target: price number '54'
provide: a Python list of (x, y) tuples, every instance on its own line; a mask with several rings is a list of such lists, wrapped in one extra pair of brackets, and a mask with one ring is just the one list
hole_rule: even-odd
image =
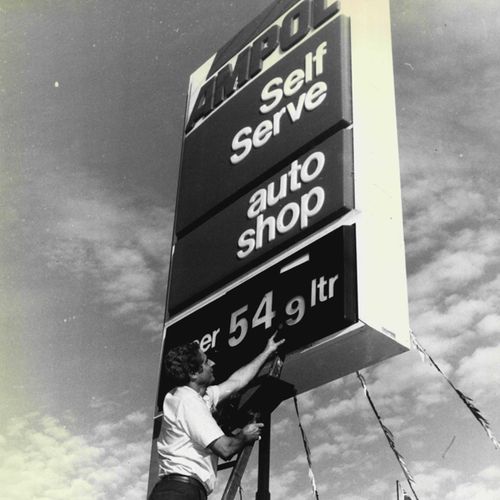
[[(249, 328), (249, 321), (246, 316), (248, 312), (248, 304), (231, 313), (228, 345), (232, 347), (239, 345), (247, 335)], [(277, 313), (273, 308), (273, 291), (269, 291), (264, 295), (251, 320), (251, 328), (254, 329), (261, 325), (266, 329), (271, 328), (273, 320)], [(296, 296), (287, 302), (285, 309), (287, 315), (286, 324), (291, 326), (301, 321), (305, 313), (306, 305), (305, 299), (301, 296)]]

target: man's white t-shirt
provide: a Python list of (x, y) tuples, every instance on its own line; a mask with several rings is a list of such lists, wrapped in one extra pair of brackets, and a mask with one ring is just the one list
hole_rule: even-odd
[(217, 458), (206, 446), (225, 434), (212, 416), (219, 399), (219, 386), (211, 386), (207, 388), (206, 394), (202, 397), (193, 389), (187, 386), (181, 386), (170, 391), (165, 397), (163, 405), (163, 418), (160, 434), (157, 445), (159, 457), (159, 476), (174, 473), (195, 476), (205, 484), (208, 494), (214, 490), (217, 466)]

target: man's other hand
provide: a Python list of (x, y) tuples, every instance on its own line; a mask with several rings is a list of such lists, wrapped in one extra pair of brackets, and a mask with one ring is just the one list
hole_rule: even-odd
[(260, 423), (249, 423), (241, 430), (241, 434), (244, 440), (249, 443), (259, 439), (261, 434), (261, 430), (264, 424)]

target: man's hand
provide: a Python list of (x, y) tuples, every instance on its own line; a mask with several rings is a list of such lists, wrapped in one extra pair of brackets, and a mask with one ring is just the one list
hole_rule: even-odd
[(285, 340), (283, 339), (277, 342), (275, 341), (276, 331), (269, 339), (264, 350), (252, 361), (232, 374), (230, 378), (219, 385), (220, 394), (219, 395), (219, 401), (223, 400), (230, 395), (244, 388), (257, 374), (260, 369), (269, 357), (277, 351), (278, 347), (282, 345)]
[(267, 356), (268, 357), (276, 352), (279, 347), (280, 346), (285, 342), (285, 338), (277, 342), (276, 343), (275, 338), (278, 332), (276, 330), (271, 337), (269, 339), (264, 350)]
[(247, 445), (259, 439), (260, 437), (261, 429), (265, 424), (259, 423), (250, 423), (244, 427), (244, 428), (234, 432), (232, 436), (224, 435), (217, 439), (208, 446), (212, 452), (222, 459), (227, 460), (240, 451)]
[(263, 423), (249, 423), (241, 430), (241, 434), (244, 440), (248, 443), (252, 442), (259, 439), (261, 434), (261, 430), (264, 425)]

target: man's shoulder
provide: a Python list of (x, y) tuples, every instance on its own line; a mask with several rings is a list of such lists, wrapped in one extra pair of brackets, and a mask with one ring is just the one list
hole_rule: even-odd
[(168, 392), (165, 396), (165, 401), (177, 402), (179, 403), (185, 401), (201, 401), (209, 399), (210, 400), (217, 399), (219, 392), (218, 386), (212, 386), (208, 387), (206, 391), (205, 396), (202, 397), (197, 391), (188, 386), (180, 386), (175, 388)]
[(185, 402), (196, 399), (196, 394), (193, 394), (193, 391), (186, 387), (182, 386), (173, 389), (166, 393), (164, 400), (163, 405), (173, 409), (173, 408), (177, 408)]
[(197, 393), (188, 386), (180, 386), (171, 390), (165, 395), (165, 399), (173, 402), (179, 402), (183, 400), (195, 398), (193, 399), (197, 399)]
[(208, 387), (206, 393), (205, 398), (208, 403), (210, 408), (214, 410), (217, 405), (219, 401), (220, 395), (220, 389), (218, 385), (213, 385)]
[(180, 386), (168, 392), (165, 397), (164, 404), (170, 407), (177, 407), (187, 405), (204, 403), (212, 412), (219, 402), (220, 390), (218, 385), (214, 385), (208, 387), (204, 396), (200, 396), (196, 391), (188, 386)]
[(218, 396), (219, 392), (220, 394), (220, 389), (218, 385), (212, 385), (208, 387), (206, 391), (210, 396), (210, 397), (214, 396)]

